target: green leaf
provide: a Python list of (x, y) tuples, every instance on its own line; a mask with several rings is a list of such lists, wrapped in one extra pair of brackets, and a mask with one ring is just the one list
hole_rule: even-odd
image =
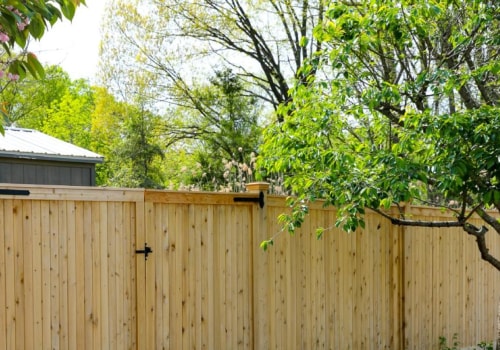
[(497, 205), (500, 204), (500, 191), (493, 191), (493, 203)]
[(302, 47), (306, 47), (308, 45), (309, 41), (309, 39), (307, 37), (303, 36), (300, 40), (299, 45)]
[(392, 204), (392, 200), (389, 198), (383, 198), (380, 202), (380, 206), (386, 209), (389, 209)]
[(45, 31), (45, 24), (44, 22), (41, 14), (37, 13), (31, 19), (30, 23), (28, 27), (30, 33), (34, 38), (39, 39), (44, 35)]
[(493, 196), (493, 191), (488, 191), (484, 194), (483, 199), (483, 200), (486, 204), (490, 204), (492, 202)]
[(318, 227), (320, 228), (317, 228), (315, 232), (316, 236), (316, 237), (318, 240), (321, 239), (325, 230), (323, 227)]
[(26, 67), (24, 66), (25, 64), (24, 62), (19, 60), (12, 61), (9, 67), (9, 72), (13, 74), (18, 74), (21, 79), (25, 77), (26, 75)]
[(265, 240), (261, 242), (260, 247), (262, 249), (267, 252), (268, 246), (272, 246), (274, 243), (272, 239), (268, 239), (270, 240)]
[(363, 220), (359, 220), (359, 222), (358, 222), (360, 227), (363, 229), (365, 229), (365, 221)]
[(75, 12), (76, 8), (74, 3), (70, 1), (64, 1), (62, 5), (61, 4), (61, 9), (63, 14), (67, 19), (72, 20), (75, 14)]
[(43, 67), (40, 63), (35, 54), (31, 53), (28, 53), (27, 58), (27, 67), (31, 74), (36, 78), (43, 78), (45, 75), (45, 71)]

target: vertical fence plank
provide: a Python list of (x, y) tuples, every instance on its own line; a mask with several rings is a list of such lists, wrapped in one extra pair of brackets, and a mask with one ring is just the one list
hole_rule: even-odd
[(221, 329), (223, 326), (223, 307), (221, 297), (221, 278), (223, 265), (221, 263), (224, 250), (221, 243), (222, 237), (220, 228), (221, 224), (221, 212), (222, 208), (219, 206), (214, 207), (214, 215), (213, 254), (213, 269), (211, 278), (213, 294), (211, 301), (213, 304), (213, 329), (212, 331), (213, 337), (212, 341), (215, 347), (220, 346), (222, 344), (222, 334)]
[(104, 347), (102, 340), (102, 326), (103, 321), (102, 314), (103, 314), (101, 304), (102, 304), (101, 297), (102, 290), (101, 279), (102, 281), (101, 275), (106, 273), (103, 270), (103, 265), (101, 262), (101, 233), (100, 229), (101, 225), (101, 209), (100, 211), (101, 204), (95, 201), (92, 205), (92, 238), (91, 243), (93, 267), (92, 272), (92, 301), (93, 309), (91, 317), (92, 325), (93, 344), (92, 348), (95, 349)]
[(220, 273), (217, 277), (216, 283), (220, 284), (219, 291), (218, 302), (220, 314), (220, 323), (216, 326), (218, 329), (220, 344), (228, 344), (229, 340), (227, 334), (227, 322), (229, 305), (227, 304), (226, 295), (226, 286), (230, 276), (227, 270), (226, 257), (228, 253), (226, 249), (226, 224), (224, 220), (226, 216), (226, 207), (219, 207), (219, 211), (218, 215), (219, 219), (217, 227), (219, 232), (219, 252), (218, 256)]
[(118, 296), (117, 283), (117, 266), (116, 262), (117, 248), (116, 235), (117, 231), (116, 226), (117, 222), (116, 217), (116, 203), (107, 203), (106, 209), (107, 221), (107, 226), (105, 230), (107, 237), (107, 247), (106, 251), (107, 265), (107, 299), (105, 305), (105, 310), (108, 318), (107, 322), (108, 332), (107, 336), (108, 338), (106, 343), (109, 348), (116, 348), (117, 344), (117, 300)]
[[(298, 274), (299, 264), (297, 257), (300, 252), (300, 244), (297, 244), (298, 240), (284, 232), (282, 232), (283, 240), (287, 240), (288, 247), (285, 251), (286, 267), (285, 273), (286, 279), (286, 300), (287, 322), (286, 331), (282, 332), (287, 339), (287, 345), (289, 349), (298, 349), (300, 345), (300, 332), (297, 331), (297, 323), (293, 321), (298, 319), (299, 315), (298, 308), (299, 297), (301, 292), (299, 287), (300, 275)], [(273, 232), (279, 232), (280, 230), (279, 224), (276, 222), (273, 226)], [(279, 214), (276, 208), (272, 208), (272, 217), (276, 218)]]
[(110, 232), (108, 231), (110, 227), (108, 223), (109, 219), (107, 209), (108, 203), (100, 203), (99, 208), (100, 213), (99, 230), (98, 235), (100, 242), (99, 246), (100, 250), (101, 278), (100, 283), (100, 308), (101, 316), (100, 314), (101, 325), (100, 329), (101, 333), (101, 343), (103, 347), (108, 348), (110, 347), (110, 327), (109, 323), (110, 319), (109, 308), (110, 278), (109, 272), (110, 270), (108, 257), (109, 253), (108, 241)]
[(6, 290), (7, 286), (6, 275), (6, 254), (7, 248), (5, 239), (6, 235), (5, 218), (6, 214), (4, 211), (4, 201), (0, 201), (0, 234), (0, 256), (0, 349), (7, 349), (7, 321), (6, 317), (7, 315), (7, 305), (6, 303), (7, 299)]
[(84, 321), (83, 319), (84, 338), (82, 341), (82, 348), (92, 348), (94, 344), (94, 333), (93, 331), (96, 314), (95, 315), (94, 295), (94, 291), (93, 287), (95, 270), (94, 268), (95, 264), (93, 250), (94, 230), (93, 223), (96, 219), (93, 216), (92, 203), (87, 201), (83, 203), (83, 214), (82, 231), (83, 244), (79, 247), (83, 247), (83, 260), (84, 262), (80, 268), (83, 269), (83, 281), (84, 285), (83, 290), (84, 295), (82, 298), (84, 305)]
[(124, 277), (125, 275), (125, 265), (128, 260), (125, 255), (124, 244), (128, 244), (128, 239), (125, 228), (126, 224), (124, 215), (124, 203), (115, 203), (115, 209), (116, 214), (115, 219), (115, 259), (115, 267), (114, 271), (115, 285), (117, 297), (116, 304), (116, 331), (115, 329), (116, 337), (115, 341), (117, 347), (124, 346), (122, 345), (127, 343), (125, 341), (126, 323), (124, 311), (124, 306), (127, 302), (126, 290)]
[[(169, 265), (164, 265), (166, 252), (163, 244), (164, 235), (162, 227), (162, 222), (167, 219), (163, 214), (162, 205), (154, 203), (151, 209), (154, 214), (152, 218), (153, 224), (151, 228), (154, 232), (154, 237), (150, 244), (153, 246), (154, 254), (151, 258), (155, 263), (155, 287), (156, 285), (155, 300), (156, 309), (155, 318), (155, 328), (158, 335), (157, 344), (159, 348), (168, 348), (168, 343), (166, 339), (169, 333), (168, 324), (168, 316), (166, 317), (164, 313), (164, 306), (167, 302), (164, 302), (165, 284), (168, 280), (163, 278), (163, 272)], [(151, 283), (151, 281), (147, 281), (147, 283)], [(162, 328), (165, 324), (165, 329)]]
[[(147, 348), (150, 344), (148, 343), (150, 334), (149, 333), (148, 326), (150, 326), (149, 319), (150, 315), (146, 310), (147, 306), (146, 289), (150, 287), (146, 285), (146, 261), (142, 255), (135, 254), (136, 272), (136, 286), (137, 304), (136, 309), (137, 314), (136, 318), (137, 340), (137, 348), (140, 349)], [(146, 207), (150, 205), (148, 204), (141, 202), (136, 204), (136, 222), (135, 245), (133, 249), (143, 249), (144, 245), (147, 241), (146, 230), (148, 227), (146, 212), (150, 209)]]
[(5, 258), (6, 264), (5, 272), (6, 288), (5, 292), (6, 298), (6, 339), (7, 349), (16, 349), (16, 327), (15, 304), (16, 295), (15, 288), (15, 246), (14, 239), (15, 235), (14, 228), (14, 217), (13, 213), (14, 209), (12, 200), (7, 200), (4, 202), (5, 222), (5, 238), (6, 254)]
[(43, 200), (41, 208), (41, 217), (42, 221), (41, 228), (41, 239), (42, 243), (41, 250), (41, 273), (42, 283), (41, 287), (42, 305), (42, 334), (41, 343), (43, 349), (51, 349), (52, 345), (51, 326), (52, 322), (51, 315), (51, 305), (52, 301), (51, 294), (51, 263), (52, 259), (51, 242), (52, 237), (51, 226), (52, 215), (51, 214), (51, 203)]
[(185, 289), (183, 293), (185, 296), (183, 322), (185, 326), (183, 345), (187, 348), (196, 348), (196, 322), (197, 296), (198, 292), (196, 282), (196, 259), (195, 255), (197, 242), (196, 235), (196, 220), (194, 210), (196, 205), (192, 204), (189, 204), (185, 213), (186, 217), (184, 226), (186, 243), (187, 243), (187, 253), (185, 259), (184, 272), (185, 270)]
[(51, 347), (56, 348), (60, 348), (60, 294), (59, 283), (61, 279), (59, 265), (59, 257), (60, 253), (59, 240), (59, 218), (58, 201), (50, 201), (50, 258), (51, 256), (50, 265), (50, 302), (51, 310), (50, 308), (51, 322)]
[(21, 274), (21, 284), (23, 284), (24, 291), (24, 295), (20, 295), (18, 299), (24, 299), (24, 308), (23, 312), (24, 322), (24, 334), (19, 335), (24, 338), (24, 342), (23, 347), (26, 349), (33, 349), (34, 347), (33, 333), (34, 329), (34, 319), (33, 280), (33, 237), (31, 203), (30, 201), (22, 201), (19, 205), (20, 215), (22, 218), (22, 228), (18, 232), (16, 229), (17, 234), (22, 237), (22, 256), (23, 258)]
[(215, 278), (218, 264), (215, 260), (217, 248), (218, 247), (216, 239), (215, 230), (216, 219), (214, 218), (215, 214), (214, 215), (215, 210), (213, 205), (209, 205), (207, 221), (208, 229), (206, 246), (207, 250), (206, 259), (206, 264), (204, 264), (204, 273), (206, 276), (207, 295), (206, 306), (207, 317), (206, 318), (207, 322), (206, 326), (207, 338), (207, 349), (214, 349), (216, 346), (216, 333), (214, 330), (214, 326), (217, 322), (216, 312), (218, 308), (216, 304), (216, 298), (218, 294), (216, 287)]
[(130, 223), (130, 241), (128, 247), (128, 255), (130, 258), (129, 267), (128, 271), (130, 275), (129, 281), (130, 281), (129, 287), (130, 293), (130, 307), (128, 308), (130, 316), (130, 324), (129, 326), (130, 330), (129, 334), (130, 340), (130, 349), (138, 349), (138, 339), (137, 328), (138, 320), (138, 307), (139, 299), (137, 295), (137, 288), (138, 282), (136, 271), (137, 262), (136, 255), (136, 242), (135, 238), (138, 234), (137, 230), (144, 221), (144, 215), (141, 216), (138, 208), (144, 208), (144, 199), (142, 196), (141, 201), (132, 202), (130, 206), (130, 216), (132, 219)]
[[(25, 349), (25, 328), (26, 308), (24, 294), (25, 296), (24, 269), (24, 254), (23, 241), (24, 239), (23, 224), (22, 201), (18, 200), (14, 200), (13, 207), (13, 222), (14, 244), (14, 255), (15, 263), (14, 267), (15, 277), (14, 289), (15, 293), (15, 311), (16, 331), (15, 335), (16, 341), (16, 348), (21, 349)], [(29, 235), (28, 231), (25, 235)]]
[(74, 255), (74, 274), (73, 283), (75, 283), (74, 292), (76, 305), (74, 309), (76, 313), (74, 320), (76, 329), (75, 333), (76, 339), (74, 342), (76, 349), (85, 349), (85, 344), (86, 317), (85, 304), (86, 297), (85, 292), (85, 266), (92, 266), (92, 261), (91, 259), (87, 262), (85, 258), (85, 242), (86, 230), (88, 230), (90, 226), (85, 226), (84, 219), (85, 218), (84, 203), (79, 201), (75, 203), (75, 234), (74, 241), (71, 248)]
[(244, 233), (243, 228), (243, 218), (242, 211), (238, 208), (234, 207), (236, 212), (233, 217), (234, 223), (234, 229), (231, 236), (233, 244), (234, 257), (235, 259), (233, 265), (235, 268), (233, 292), (233, 296), (235, 301), (233, 307), (235, 311), (232, 324), (237, 329), (233, 331), (236, 335), (234, 343), (237, 348), (242, 349), (244, 344), (244, 331), (245, 333), (244, 319), (245, 315), (243, 306), (244, 298), (244, 290), (245, 286), (243, 285), (244, 271), (244, 260), (245, 256), (243, 253), (243, 237)]
[(201, 344), (201, 349), (210, 349), (212, 345), (211, 331), (213, 307), (210, 308), (213, 293), (210, 289), (211, 269), (213, 269), (213, 231), (213, 205), (207, 205), (203, 213), (202, 221), (205, 226), (201, 242), (200, 268), (201, 290), (202, 288), (201, 301), (201, 325), (202, 329), (201, 334), (202, 339)]
[(189, 275), (190, 271), (189, 266), (190, 248), (191, 250), (190, 241), (190, 234), (191, 232), (188, 213), (189, 207), (187, 204), (182, 204), (179, 209), (178, 224), (180, 243), (179, 259), (181, 278), (177, 281), (180, 285), (180, 299), (181, 327), (182, 325), (180, 339), (183, 348), (189, 348), (191, 339), (190, 336), (190, 323), (191, 321), (188, 316), (189, 310), (192, 302), (189, 287)]
[[(404, 289), (404, 256), (405, 234), (401, 227), (392, 226), (382, 231), (382, 234), (388, 231), (391, 238), (391, 258), (389, 261), (389, 268), (391, 272), (391, 280), (389, 301), (391, 310), (390, 315), (394, 318), (388, 331), (391, 345), (390, 348), (402, 348), (404, 345)], [(380, 228), (390, 225), (387, 221), (382, 221)]]
[(223, 212), (222, 217), (225, 221), (221, 223), (222, 247), (222, 258), (223, 274), (221, 278), (224, 284), (221, 290), (222, 294), (221, 299), (223, 302), (225, 315), (224, 316), (224, 327), (223, 331), (226, 345), (230, 347), (234, 345), (232, 337), (234, 335), (232, 327), (233, 325), (233, 300), (231, 297), (231, 293), (233, 290), (233, 282), (234, 272), (232, 262), (233, 251), (231, 245), (231, 233), (234, 232), (234, 220), (226, 221), (229, 216), (233, 218), (233, 212), (234, 208), (225, 206)]
[(66, 202), (58, 202), (57, 206), (58, 208), (58, 216), (59, 222), (58, 233), (59, 255), (58, 264), (59, 262), (59, 280), (57, 286), (59, 294), (59, 340), (61, 348), (69, 348), (69, 339), (68, 335), (69, 331), (68, 313), (69, 309), (68, 304), (68, 246), (67, 237), (68, 221)]
[(74, 201), (66, 201), (66, 208), (63, 208), (66, 214), (67, 227), (63, 231), (66, 237), (67, 251), (66, 257), (67, 271), (67, 304), (65, 308), (67, 313), (68, 333), (68, 349), (75, 349), (77, 346), (77, 279), (77, 273), (76, 268), (77, 264), (76, 257), (76, 237), (77, 233), (76, 226), (76, 205)]
[(173, 215), (172, 219), (173, 233), (171, 237), (171, 247), (170, 263), (172, 267), (171, 274), (170, 292), (171, 332), (171, 341), (170, 345), (171, 349), (178, 349), (182, 348), (182, 335), (183, 331), (182, 318), (182, 261), (181, 259), (183, 246), (182, 241), (182, 233), (183, 233), (181, 208), (178, 206), (173, 206)]
[[(161, 339), (161, 335), (157, 333), (155, 326), (156, 314), (158, 305), (155, 304), (156, 288), (155, 284), (156, 282), (156, 268), (153, 262), (158, 258), (156, 256), (152, 259), (145, 260), (145, 256), (140, 254), (140, 259), (145, 262), (145, 278), (143, 287), (146, 292), (146, 318), (145, 322), (146, 328), (146, 348), (156, 348), (158, 344), (158, 338)], [(154, 231), (154, 219), (151, 215), (154, 211), (154, 205), (147, 205), (145, 207), (148, 217), (145, 221), (145, 229), (144, 242), (141, 243), (139, 249), (144, 249), (146, 243), (151, 246), (151, 242), (155, 242)], [(155, 255), (156, 246), (153, 251)]]
[(193, 235), (194, 241), (193, 258), (193, 263), (194, 269), (193, 273), (195, 290), (194, 291), (195, 296), (194, 305), (194, 319), (192, 322), (194, 330), (194, 340), (193, 347), (197, 349), (202, 349), (202, 345), (204, 341), (202, 332), (203, 328), (202, 321), (204, 317), (202, 310), (202, 307), (204, 291), (201, 274), (202, 272), (202, 252), (204, 237), (206, 230), (204, 223), (204, 219), (206, 207), (205, 205), (201, 206), (192, 205), (192, 215), (194, 216)]
[(170, 205), (162, 205), (162, 230), (163, 234), (162, 245), (162, 258), (161, 262), (162, 268), (162, 276), (161, 274), (163, 295), (162, 296), (163, 302), (162, 309), (164, 333), (162, 334), (163, 343), (164, 348), (171, 348), (172, 332), (172, 326), (171, 308), (173, 300), (171, 293), (172, 285), (170, 285), (176, 281), (172, 278), (173, 274), (173, 266), (175, 266), (172, 259), (175, 248), (175, 214), (174, 207)]

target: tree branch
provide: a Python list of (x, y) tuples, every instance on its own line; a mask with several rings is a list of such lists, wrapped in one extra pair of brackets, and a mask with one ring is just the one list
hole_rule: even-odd
[(491, 226), (492, 226), (495, 231), (499, 234), (500, 234), (500, 222), (495, 218), (490, 215), (482, 208), (477, 208), (477, 210), (476, 211), (481, 218), (482, 219)]
[(482, 259), (488, 262), (492, 265), (498, 270), (500, 271), (500, 261), (491, 255), (487, 246), (486, 242), (485, 235), (488, 230), (485, 226), (478, 228), (473, 225), (467, 223), (462, 227), (466, 232), (476, 237), (476, 242), (481, 255)]
[(464, 223), (457, 221), (428, 221), (412, 220), (395, 218), (379, 209), (369, 208), (372, 210), (391, 221), (393, 225), (405, 226), (422, 227), (433, 227), (437, 228), (450, 227), (463, 227)]

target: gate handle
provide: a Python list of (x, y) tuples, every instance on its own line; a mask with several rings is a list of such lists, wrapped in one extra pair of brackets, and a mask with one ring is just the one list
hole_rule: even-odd
[(147, 244), (146, 242), (144, 245), (144, 249), (142, 250), (135, 250), (136, 254), (144, 254), (145, 256), (145, 260), (147, 260), (148, 254), (152, 253), (153, 251)]

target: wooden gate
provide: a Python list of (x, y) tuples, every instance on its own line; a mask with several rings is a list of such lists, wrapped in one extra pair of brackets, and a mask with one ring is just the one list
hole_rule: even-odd
[(26, 187), (15, 186), (25, 191), (29, 190), (29, 196), (2, 196), (0, 203), (0, 311), (0, 349), (135, 349), (137, 344), (136, 317), (136, 256), (134, 251), (136, 231), (138, 225), (137, 210), (143, 202), (143, 191), (106, 190), (89, 188)]
[(145, 242), (138, 241), (137, 245), (147, 243), (154, 252), (142, 263), (144, 274), (138, 274), (139, 283), (144, 279), (144, 296), (138, 300), (145, 300), (145, 305), (140, 305), (140, 319), (146, 319), (145, 324), (139, 326), (146, 344), (139, 344), (139, 349), (253, 349), (253, 320), (252, 259), (249, 248), (257, 243), (252, 241), (254, 205), (250, 202), (235, 202), (235, 195), (216, 194), (150, 192), (145, 193)]

